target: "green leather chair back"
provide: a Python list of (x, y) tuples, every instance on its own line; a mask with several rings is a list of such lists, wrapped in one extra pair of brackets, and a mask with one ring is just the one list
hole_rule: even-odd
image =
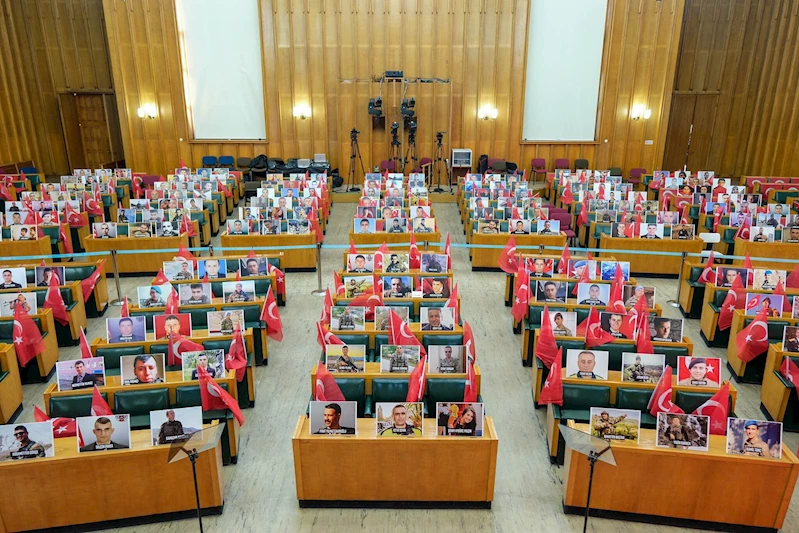
[(588, 317), (590, 313), (590, 309), (582, 308), (576, 308), (575, 311), (577, 315), (577, 321), (578, 325), (588, 318)]
[(689, 356), (688, 349), (686, 346), (654, 346), (654, 352), (656, 353), (665, 355), (665, 364), (671, 366), (673, 373), (676, 374), (678, 366), (678, 357), (683, 356)]
[(588, 410), (592, 407), (608, 407), (610, 399), (610, 388), (606, 386), (563, 384), (563, 404), (562, 409), (575, 410)]
[(372, 382), (372, 398), (374, 403), (383, 402), (395, 402), (400, 403), (405, 402), (408, 390), (408, 381), (404, 379), (375, 378)]
[(260, 319), (260, 307), (255, 305), (250, 305), (246, 306), (226, 306), (224, 310), (242, 310), (244, 313), (245, 326), (248, 328), (260, 328), (261, 324)]
[(229, 350), (231, 342), (230, 340), (218, 340), (206, 340), (201, 343), (206, 350), (215, 350), (222, 349), (226, 355)]
[(635, 352), (635, 348), (634, 345), (624, 344), (612, 344), (607, 344), (600, 347), (597, 349), (607, 351), (609, 355), (608, 369), (610, 370), (621, 371), (622, 361), (622, 352)]
[(188, 312), (191, 316), (192, 329), (207, 329), (208, 322), (207, 321), (207, 313), (217, 310), (211, 307), (200, 307), (202, 308), (185, 307), (180, 311), (184, 313)]
[(446, 378), (442, 379), (427, 379), (427, 409), (428, 413), (436, 413), (436, 403), (441, 402), (462, 402), (464, 393), (465, 383), (465, 379)]
[(357, 404), (358, 417), (360, 418), (364, 417), (366, 405), (365, 380), (364, 378), (336, 378), (336, 382), (341, 390), (342, 393), (347, 401), (356, 401), (358, 405)]
[(117, 392), (114, 397), (114, 414), (126, 413), (132, 416), (149, 415), (150, 411), (166, 409), (169, 407), (169, 392), (167, 388), (152, 389), (123, 391)]
[(675, 403), (687, 413), (692, 413), (702, 404), (712, 397), (711, 393), (683, 391), (677, 391), (675, 395)]
[(720, 288), (714, 291), (713, 302), (717, 308), (721, 308), (725, 299), (727, 295), (728, 290), (724, 288)]
[[(14, 322), (12, 318), (8, 318), (0, 321), (0, 340), (5, 341), (9, 344), (13, 344), (13, 328)], [(32, 319), (41, 332), (41, 325), (39, 317), (32, 317)]]
[(585, 348), (585, 342), (582, 340), (570, 340), (556, 339), (556, 343), (558, 347), (562, 348), (562, 367), (566, 368), (567, 351), (571, 349), (576, 349), (581, 350)]
[[(90, 416), (93, 393), (88, 394), (72, 395), (59, 395), (51, 396), (50, 401), (50, 418), (62, 417), (71, 418), (86, 416)], [(107, 393), (101, 392), (103, 399), (107, 402)]]
[(130, 311), (130, 316), (145, 316), (146, 330), (149, 332), (154, 332), (154, 317), (159, 316), (164, 314), (163, 310), (135, 309)]
[[(541, 323), (541, 316), (543, 312), (543, 306), (537, 305), (531, 305), (529, 309), (528, 318), (530, 325), (536, 327), (540, 327)], [(561, 311), (562, 312), (567, 312), (569, 308), (557, 306), (552, 305), (548, 307), (549, 312), (551, 317), (555, 312)], [(578, 320), (579, 323), (579, 317)]]
[(463, 335), (459, 334), (444, 334), (440, 335), (423, 335), (422, 339), (422, 343), (426, 350), (431, 345), (441, 346), (452, 345), (458, 346), (463, 344)]
[[(174, 407), (186, 407), (201, 406), (202, 404), (200, 389), (199, 384), (176, 387), (176, 401)], [(227, 383), (223, 382), (218, 384), (227, 392)]]
[(104, 358), (105, 368), (106, 370), (113, 369), (120, 370), (120, 356), (145, 354), (143, 346), (128, 346), (122, 345), (120, 346), (110, 346), (98, 348), (96, 351), (96, 356)]
[(369, 335), (363, 334), (341, 334), (343, 335), (338, 335), (339, 339), (346, 344), (351, 345), (365, 345), (368, 350), (370, 346)]
[(651, 389), (630, 388), (618, 387), (616, 395), (616, 408), (623, 409), (639, 410), (643, 413), (648, 412), (648, 403), (652, 393)]
[(702, 273), (704, 269), (705, 268), (700, 266), (698, 267), (692, 266), (690, 270), (689, 277), (689, 281), (696, 282), (697, 282)]
[(373, 361), (379, 361), (381, 352), (381, 346), (390, 344), (390, 340), (389, 335), (380, 334), (376, 334), (374, 338), (375, 345), (374, 348), (374, 354)]

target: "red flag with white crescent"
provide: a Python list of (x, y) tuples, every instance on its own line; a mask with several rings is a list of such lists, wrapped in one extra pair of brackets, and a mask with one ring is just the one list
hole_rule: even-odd
[(459, 284), (455, 283), (454, 287), (445, 305), (445, 307), (454, 309), (453, 310), (454, 325), (459, 323), (458, 304), (459, 297), (458, 290), (458, 285)]
[(418, 402), (422, 401), (424, 395), (426, 375), (426, 358), (427, 360), (426, 353), (420, 357), (419, 362), (410, 374), (408, 382), (408, 391), (406, 397), (406, 402)]
[(698, 282), (703, 283), (711, 283), (715, 284), (716, 280), (716, 277), (714, 265), (714, 251), (711, 251), (708, 257), (705, 267), (702, 272), (698, 279)]
[(98, 283), (103, 272), (106, 259), (103, 259), (97, 266), (92, 274), (81, 282), (81, 286), (85, 303), (88, 301), (93, 293), (94, 289)]
[(241, 326), (238, 322), (235, 327), (234, 335), (229, 348), (228, 353), (225, 359), (225, 368), (229, 370), (235, 370), (237, 382), (241, 382), (244, 378), (246, 374), (247, 362), (248, 364), (246, 346), (241, 330)]
[(726, 435), (729, 400), (729, 382), (726, 382), (713, 396), (697, 408), (692, 414), (698, 415), (709, 416), (710, 420), (710, 433), (716, 435)]
[(558, 348), (557, 353), (554, 358), (547, 377), (544, 383), (541, 391), (539, 395), (538, 404), (550, 404), (563, 405), (562, 361), (562, 348)]
[(13, 343), (20, 366), (24, 367), (39, 354), (45, 351), (45, 346), (39, 329), (22, 304), (16, 304), (14, 310), (14, 318), (12, 335), (13, 339)]
[(509, 274), (517, 273), (519, 269), (516, 257), (516, 243), (515, 236), (511, 235), (499, 257), (498, 262), (500, 269)]
[(389, 325), (391, 344), (399, 346), (418, 346), (420, 349), (420, 353), (426, 355), (426, 351), (424, 347), (414, 334), (411, 331), (408, 325), (391, 309), (389, 312)]
[(561, 275), (568, 275), (568, 263), (570, 259), (570, 255), (569, 246), (564, 247), (560, 260), (559, 258), (557, 272)]
[(279, 343), (283, 340), (283, 328), (282, 321), (274, 294), (270, 285), (267, 293), (261, 315), (260, 320), (266, 324), (267, 328), (267, 335)]
[(54, 273), (50, 279), (50, 283), (47, 290), (44, 302), (44, 307), (52, 310), (54, 319), (63, 325), (67, 325), (69, 323), (69, 319), (66, 307), (62, 296), (60, 292), (58, 278)]
[(324, 364), (320, 361), (317, 365), (314, 401), (345, 401), (346, 399), (337, 384), (333, 375), (329, 372)]
[(523, 262), (518, 262), (518, 268), (515, 279), (515, 283), (513, 297), (513, 303), (511, 312), (515, 322), (520, 322), (526, 316), (528, 312), (530, 293), (529, 283), (530, 283), (529, 277), (525, 268)]
[(197, 366), (197, 370), (199, 381), (201, 396), (202, 409), (205, 411), (216, 410), (225, 410), (229, 409), (238, 422), (240, 426), (244, 425), (245, 419), (237, 401), (212, 378), (205, 368)]
[(91, 405), (91, 416), (105, 416), (112, 415), (113, 413), (109, 405), (103, 398), (96, 384), (94, 386)]
[(744, 362), (748, 362), (765, 352), (768, 348), (768, 320), (766, 308), (762, 308), (750, 323), (736, 335), (736, 339), (739, 358)]
[(678, 414), (685, 413), (682, 409), (677, 406), (671, 401), (672, 391), (672, 380), (673, 376), (671, 367), (667, 364), (650, 398), (647, 408), (652, 416), (657, 417), (657, 413), (664, 412)]
[(585, 345), (587, 349), (600, 345), (613, 342), (615, 338), (609, 333), (601, 328), (601, 322), (599, 314), (596, 307), (591, 307), (591, 310), (587, 319), (586, 336), (586, 340)]
[(346, 293), (344, 285), (338, 272), (334, 271), (333, 273), (334, 277), (334, 282), (336, 295), (339, 296), (343, 295)]
[(421, 265), (421, 254), (417, 245), (414, 233), (410, 233), (410, 238), (409, 261), (409, 269), (420, 269)]
[(552, 366), (558, 350), (558, 346), (554, 335), (549, 312), (546, 304), (541, 314), (541, 322), (540, 329), (538, 333), (535, 345), (535, 356), (539, 358), (545, 365), (548, 369)]

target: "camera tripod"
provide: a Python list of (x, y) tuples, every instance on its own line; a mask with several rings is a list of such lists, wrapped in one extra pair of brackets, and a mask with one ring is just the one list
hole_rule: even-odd
[(357, 138), (359, 131), (354, 128), (351, 131), (351, 145), (350, 168), (348, 176), (347, 187), (345, 192), (359, 192), (361, 188), (355, 186), (356, 180), (356, 174), (355, 159), (358, 158), (363, 173), (365, 176), (365, 169), (361, 155)]
[[(433, 173), (436, 173), (436, 186), (433, 192), (440, 193), (445, 191), (441, 186), (441, 167), (444, 166), (444, 170), (449, 184), (450, 193), (452, 193), (452, 186), (447, 169), (444, 162), (443, 153), (443, 134), (447, 132), (439, 132), (437, 135), (437, 141), (436, 150), (434, 158)], [(431, 176), (431, 182), (432, 180), (432, 174)]]
[(392, 140), (389, 153), (388, 160), (390, 161), (394, 161), (394, 171), (396, 172), (400, 167), (400, 163), (402, 162), (401, 143), (399, 137), (397, 133), (397, 129), (392, 128)]
[(415, 130), (412, 129), (411, 133), (409, 133), (408, 140), (408, 146), (405, 157), (403, 161), (403, 172), (404, 174), (406, 164), (411, 161), (413, 162), (412, 171), (418, 167), (418, 156), (416, 144), (416, 137)]

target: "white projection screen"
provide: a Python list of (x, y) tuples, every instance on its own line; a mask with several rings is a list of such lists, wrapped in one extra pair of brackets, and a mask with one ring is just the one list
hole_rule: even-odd
[(266, 140), (259, 6), (259, 0), (178, 0), (179, 28), (182, 34), (183, 75), (189, 110), (193, 122), (194, 140)]
[(599, 93), (600, 74), (604, 43), (607, 0), (530, 0), (525, 96), (522, 140), (527, 141), (594, 141)]

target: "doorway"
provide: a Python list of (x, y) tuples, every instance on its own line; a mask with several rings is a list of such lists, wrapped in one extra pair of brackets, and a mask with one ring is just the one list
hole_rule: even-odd
[(67, 92), (59, 94), (59, 106), (67, 154), (70, 170), (81, 168), (91, 169), (110, 168), (124, 165), (124, 157), (122, 149), (121, 133), (115, 98), (115, 94)]
[(663, 166), (664, 170), (674, 171), (686, 167), (691, 171), (696, 171), (713, 168), (709, 160), (716, 109), (719, 94), (706, 94), (674, 93), (669, 122)]

